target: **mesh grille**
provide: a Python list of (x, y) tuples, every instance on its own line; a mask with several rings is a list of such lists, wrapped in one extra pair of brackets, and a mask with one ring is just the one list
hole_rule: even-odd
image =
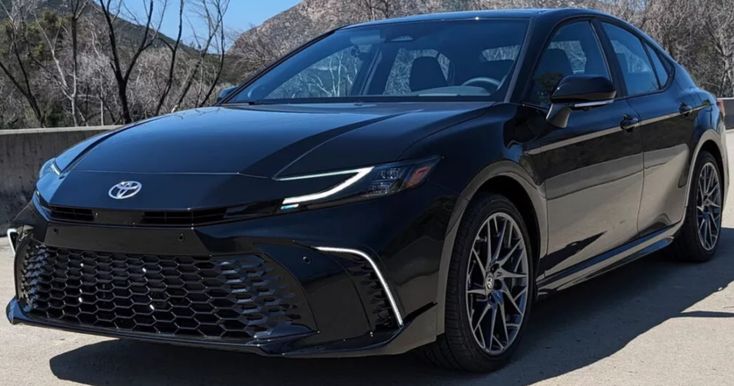
[(25, 249), (25, 255), (19, 266), (19, 297), (25, 312), (32, 316), (87, 326), (144, 333), (171, 334), (185, 337), (230, 340), (243, 340), (282, 336), (310, 332), (314, 327), (302, 298), (294, 288), (288, 273), (269, 261), (254, 255), (219, 257), (161, 256), (117, 254), (82, 251), (47, 247), (39, 243), (30, 243)]
[(354, 281), (362, 299), (367, 313), (376, 328), (394, 328), (396, 324), (387, 296), (377, 276), (369, 263), (362, 259), (357, 260), (352, 260), (353, 264), (346, 268)]

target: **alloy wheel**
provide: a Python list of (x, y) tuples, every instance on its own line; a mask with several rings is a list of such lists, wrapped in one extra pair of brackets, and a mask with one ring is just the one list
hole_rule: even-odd
[(722, 194), (719, 176), (716, 166), (709, 161), (701, 169), (698, 179), (696, 202), (696, 206), (698, 238), (701, 245), (706, 251), (711, 251), (716, 247), (720, 232), (721, 220), (721, 214)]
[(483, 350), (491, 355), (500, 355), (508, 349), (518, 336), (528, 304), (530, 287), (529, 276), (528, 256), (523, 235), (517, 223), (509, 214), (499, 212), (491, 215), (479, 229), (474, 239), (468, 262), (466, 282), (466, 305), (471, 330), (476, 341)]

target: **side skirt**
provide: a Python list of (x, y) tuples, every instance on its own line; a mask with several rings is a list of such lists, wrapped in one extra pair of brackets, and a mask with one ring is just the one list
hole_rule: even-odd
[(540, 280), (537, 284), (539, 298), (547, 296), (598, 276), (662, 249), (671, 244), (682, 223), (678, 223), (667, 227), (621, 246)]

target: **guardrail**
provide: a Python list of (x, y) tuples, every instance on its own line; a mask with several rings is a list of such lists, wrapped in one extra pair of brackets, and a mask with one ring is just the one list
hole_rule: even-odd
[(34, 190), (38, 171), (45, 161), (73, 145), (95, 134), (116, 128), (118, 126), (100, 126), (92, 127), (51, 128), (0, 130), (0, 235), (5, 235), (9, 221), (23, 206), (28, 200)]
[(725, 119), (724, 119), (727, 130), (734, 130), (734, 98), (719, 98), (720, 104), (724, 110), (724, 115)]

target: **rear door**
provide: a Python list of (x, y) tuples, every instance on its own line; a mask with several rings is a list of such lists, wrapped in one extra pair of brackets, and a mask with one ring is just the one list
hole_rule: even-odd
[(620, 25), (603, 22), (601, 24), (609, 42), (624, 85), (626, 100), (635, 111), (640, 120), (638, 128), (642, 141), (643, 151), (644, 181), (638, 220), (638, 226), (642, 236), (676, 223), (682, 220), (686, 195), (686, 176), (692, 149), (689, 148), (697, 107), (699, 103), (695, 97), (686, 96), (673, 80), (672, 67), (658, 51), (635, 33)]
[[(546, 192), (549, 242), (548, 249), (549, 255), (542, 260), (539, 271), (542, 279), (551, 279), (554, 274), (569, 274), (595, 263), (589, 259), (600, 255), (633, 239), (637, 232), (637, 218), (642, 188), (642, 155), (641, 140), (637, 131), (621, 129), (620, 123), (627, 118), (633, 118), (634, 112), (623, 98), (600, 107), (572, 112), (567, 128), (558, 128), (544, 122), (543, 132), (531, 145), (527, 152), (528, 159), (544, 183)], [(549, 97), (560, 79), (572, 74), (600, 75), (612, 79), (610, 68), (605, 58), (599, 37), (589, 21), (573, 21), (558, 28), (543, 53), (534, 73), (527, 102), (545, 109), (549, 106)]]

